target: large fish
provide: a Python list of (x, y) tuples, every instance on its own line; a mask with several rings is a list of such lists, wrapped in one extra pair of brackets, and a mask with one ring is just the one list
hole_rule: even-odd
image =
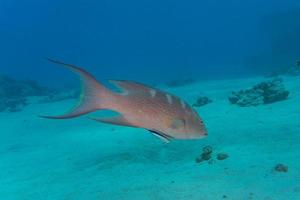
[(116, 80), (111, 80), (110, 83), (111, 83), (121, 90), (121, 92), (112, 91), (101, 84), (89, 73), (82, 69), (76, 66), (49, 59), (49, 61), (65, 66), (80, 76), (82, 84), (82, 89), (79, 102), (72, 111), (60, 116), (42, 116), (46, 118), (59, 119), (73, 118), (99, 110), (112, 110), (118, 112), (120, 115), (114, 117), (104, 118), (89, 118), (100, 122), (125, 126), (142, 128), (146, 129), (164, 141), (169, 141), (172, 139), (196, 139), (205, 137), (207, 133), (203, 122), (195, 110), (181, 99), (175, 96), (157, 89), (152, 88), (142, 84), (130, 81)]

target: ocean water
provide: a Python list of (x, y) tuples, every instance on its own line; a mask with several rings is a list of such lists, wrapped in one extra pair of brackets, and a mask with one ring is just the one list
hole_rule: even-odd
[[(0, 199), (11, 200), (51, 199), (60, 200), (122, 200), (200, 200), (300, 200), (300, 194), (300, 45), (300, 0), (237, 1), (205, 0), (196, 1), (160, 0), (135, 0), (131, 1), (109, 0), (68, 1), (64, 0), (23, 1), (0, 0), (0, 55)], [(98, 111), (72, 119), (60, 120), (45, 119), (38, 116), (45, 115), (55, 116), (63, 114), (79, 102), (80, 90), (78, 77), (68, 70), (46, 59), (48, 58), (79, 66), (94, 75), (99, 81), (110, 89), (116, 90), (107, 80), (130, 80), (142, 83), (177, 96), (193, 107), (205, 124), (208, 136), (202, 139), (190, 140), (173, 140), (167, 143), (142, 128), (134, 128), (101, 123), (90, 120), (86, 116), (111, 116), (111, 111)], [(166, 95), (165, 102), (174, 109), (185, 109), (183, 105), (174, 105)], [(149, 98), (155, 98), (155, 94), (149, 89)], [(157, 117), (162, 113), (158, 109)]]

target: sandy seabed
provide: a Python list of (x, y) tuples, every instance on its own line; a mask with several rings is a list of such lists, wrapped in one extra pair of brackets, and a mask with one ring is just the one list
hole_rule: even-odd
[[(191, 103), (200, 95), (209, 96), (214, 102), (197, 109), (207, 126), (209, 135), (206, 139), (194, 141), (176, 141), (166, 144), (142, 129), (138, 129), (114, 126), (99, 123), (89, 120), (85, 117), (69, 120), (49, 120), (38, 118), (38, 114), (60, 114), (67, 110), (75, 103), (72, 99), (56, 103), (46, 104), (31, 104), (21, 112), (15, 113), (0, 113), (0, 200), (9, 200), (127, 200), (217, 200), (221, 199), (236, 200), (300, 200), (300, 77), (284, 77), (284, 84), (291, 93), (287, 100), (271, 104), (244, 108), (229, 104), (227, 97), (233, 91), (249, 87), (265, 79), (258, 77), (256, 78), (209, 81), (199, 82), (193, 85), (174, 89), (166, 89)], [(230, 155), (228, 159), (221, 161), (216, 160), (210, 164), (206, 162), (196, 163), (195, 158), (201, 154), (202, 148), (207, 145), (213, 146), (214, 152), (225, 152)], [(279, 163), (287, 165), (289, 169), (287, 173), (275, 172), (274, 167)]]

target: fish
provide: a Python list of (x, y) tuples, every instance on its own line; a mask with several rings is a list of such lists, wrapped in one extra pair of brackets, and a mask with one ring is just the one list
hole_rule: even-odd
[(124, 80), (109, 80), (109, 83), (116, 87), (118, 91), (112, 90), (102, 84), (91, 74), (85, 70), (79, 67), (48, 58), (47, 60), (53, 63), (66, 67), (78, 75), (81, 81), (81, 91), (79, 101), (75, 107), (70, 111), (62, 115), (56, 116), (40, 116), (44, 118), (55, 119), (68, 119), (77, 117), (100, 110), (110, 110), (118, 113), (118, 116), (108, 117), (88, 117), (88, 118), (99, 122), (123, 126), (146, 129), (166, 143), (174, 139), (184, 140), (193, 139), (200, 139), (207, 136), (207, 131), (203, 121), (194, 108), (180, 98), (176, 96), (158, 89), (134, 81)]

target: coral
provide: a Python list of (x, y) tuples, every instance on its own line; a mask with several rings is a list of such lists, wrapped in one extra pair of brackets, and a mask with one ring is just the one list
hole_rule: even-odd
[(212, 101), (212, 100), (207, 97), (199, 97), (193, 105), (195, 107), (200, 107), (213, 102)]
[(288, 166), (287, 166), (283, 164), (278, 164), (274, 167), (275, 171), (280, 172), (286, 172), (284, 173), (288, 172)]
[(0, 76), (0, 112), (3, 111), (7, 111), (12, 112), (21, 111), (24, 106), (28, 105), (27, 100), (28, 97), (35, 96), (44, 96), (48, 95), (53, 92), (51, 91), (47, 88), (39, 86), (35, 81), (27, 80), (15, 80), (7, 76), (1, 75)]
[(250, 106), (257, 106), (257, 105), (273, 103), (279, 101), (281, 101), (287, 99), (289, 95), (289, 91), (286, 90), (283, 84), (283, 80), (280, 78), (276, 78), (272, 80), (260, 83), (252, 87), (251, 89), (241, 90), (237, 92), (232, 92), (232, 96), (229, 96), (229, 100), (232, 104), (236, 104), (243, 107)]

